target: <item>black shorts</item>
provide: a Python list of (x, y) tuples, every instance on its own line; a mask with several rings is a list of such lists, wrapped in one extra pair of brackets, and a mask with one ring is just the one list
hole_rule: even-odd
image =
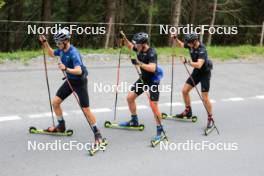
[(138, 96), (142, 94), (144, 91), (145, 89), (145, 91), (149, 90), (149, 93), (151, 101), (159, 101), (159, 82), (144, 82), (144, 85), (141, 80), (142, 79), (138, 79), (133, 85), (131, 88), (131, 91), (135, 92)]
[[(193, 71), (191, 75), (187, 80), (186, 83), (194, 87), (195, 86), (199, 83), (201, 83), (201, 92), (209, 92), (210, 86), (211, 71), (204, 72), (194, 71)], [(194, 79), (192, 81), (191, 77)], [(193, 81), (195, 82), (193, 83)]]
[[(78, 96), (80, 103), (81, 107), (89, 107), (89, 99), (87, 85), (87, 78), (85, 79), (77, 80), (69, 79), (70, 84), (71, 84), (73, 89), (76, 93)], [(67, 81), (66, 80), (58, 90), (56, 94), (56, 96), (60, 97), (62, 100), (62, 101), (68, 97), (72, 92), (72, 91)]]

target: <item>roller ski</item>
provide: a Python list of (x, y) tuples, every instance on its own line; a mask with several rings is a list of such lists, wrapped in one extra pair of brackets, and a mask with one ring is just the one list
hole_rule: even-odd
[(207, 126), (204, 130), (205, 137), (206, 136), (208, 136), (212, 131), (216, 130), (219, 136), (219, 132), (217, 128), (213, 119), (211, 118), (209, 119), (208, 120)]
[(162, 141), (167, 140), (167, 139), (164, 133), (163, 132), (163, 127), (161, 126), (157, 126), (157, 135), (156, 136), (152, 138), (151, 143), (151, 147), (155, 147), (156, 146)]
[(197, 116), (193, 116), (192, 114), (192, 110), (191, 107), (186, 107), (186, 108), (182, 113), (174, 115), (167, 115), (166, 113), (162, 113), (162, 118), (165, 119), (175, 119), (183, 121), (190, 121), (194, 123), (197, 122), (198, 119)]
[(107, 128), (112, 128), (121, 129), (136, 130), (142, 131), (144, 130), (144, 126), (143, 124), (139, 124), (138, 119), (137, 121), (137, 117), (132, 117), (132, 119), (130, 121), (117, 123), (111, 123), (110, 121), (106, 121), (104, 125), (106, 129)]
[(101, 151), (105, 151), (106, 149), (107, 143), (108, 145), (106, 138), (102, 138), (102, 136), (100, 132), (98, 130), (95, 134), (95, 143), (91, 146), (93, 147), (88, 150), (90, 156), (94, 156), (97, 152), (101, 150)]
[(44, 134), (48, 135), (63, 136), (72, 136), (73, 134), (73, 130), (70, 129), (66, 130), (64, 119), (63, 121), (59, 123), (56, 127), (50, 127), (47, 129), (37, 129), (37, 128), (32, 126), (32, 127), (29, 128), (29, 133), (34, 134)]

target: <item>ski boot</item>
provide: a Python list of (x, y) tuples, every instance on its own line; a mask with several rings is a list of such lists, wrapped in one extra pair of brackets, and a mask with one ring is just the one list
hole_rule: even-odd
[(190, 106), (188, 107), (187, 105), (186, 108), (182, 113), (178, 114), (175, 115), (175, 118), (181, 120), (189, 121), (190, 119), (192, 122), (196, 122), (197, 120), (197, 116), (192, 116), (192, 110)]
[(166, 137), (163, 131), (163, 127), (160, 125), (161, 126), (157, 126), (157, 135), (152, 138), (151, 142), (151, 146), (154, 147), (160, 143), (162, 141), (166, 139)]

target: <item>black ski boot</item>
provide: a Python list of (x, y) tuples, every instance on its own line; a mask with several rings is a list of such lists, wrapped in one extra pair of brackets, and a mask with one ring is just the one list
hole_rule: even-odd
[(57, 126), (55, 127), (50, 127), (44, 131), (51, 132), (59, 132), (64, 133), (66, 129), (65, 121), (64, 120), (60, 120), (62, 121), (59, 121)]
[(185, 110), (181, 113), (180, 114), (176, 114), (176, 117), (179, 118), (185, 118), (183, 117), (191, 118), (192, 116), (192, 110), (190, 106), (186, 106)]

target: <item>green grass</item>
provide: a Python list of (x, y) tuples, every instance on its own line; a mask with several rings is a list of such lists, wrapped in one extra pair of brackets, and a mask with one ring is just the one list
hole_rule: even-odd
[[(243, 45), (241, 46), (213, 46), (207, 47), (208, 53), (210, 58), (223, 61), (227, 60), (238, 59), (248, 59), (256, 57), (264, 58), (264, 47), (247, 45)], [(19, 60), (25, 63), (31, 59), (42, 55), (42, 51), (40, 50), (36, 50), (32, 51), (27, 51), (5, 52), (1, 52), (0, 55), (0, 63), (2, 63), (6, 60)], [(189, 57), (189, 55), (188, 50), (179, 48), (162, 47), (164, 48), (157, 48), (157, 51), (160, 58), (169, 58), (174, 50), (177, 56), (182, 55)], [(82, 54), (117, 54), (119, 53), (119, 49), (89, 49), (81, 48), (79, 49)], [(124, 53), (129, 54), (129, 52), (126, 48), (123, 52)]]

